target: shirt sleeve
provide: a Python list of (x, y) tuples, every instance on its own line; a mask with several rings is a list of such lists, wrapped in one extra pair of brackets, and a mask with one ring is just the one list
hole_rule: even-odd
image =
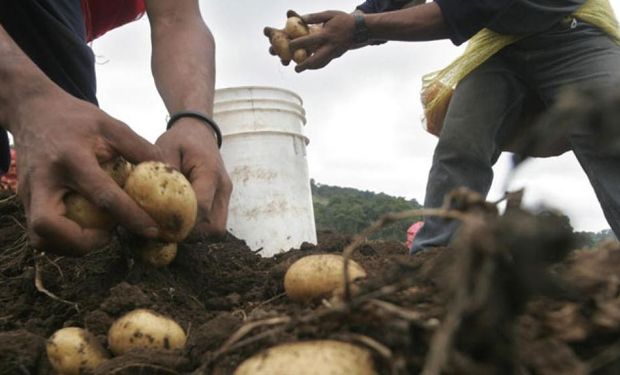
[(364, 3), (356, 7), (356, 10), (360, 10), (364, 13), (380, 13), (402, 9), (406, 5), (411, 1), (409, 0), (366, 0)]
[(450, 39), (455, 45), (459, 45), (465, 42), (492, 21), (500, 12), (515, 0), (435, 0), (442, 12), (444, 18), (450, 30)]

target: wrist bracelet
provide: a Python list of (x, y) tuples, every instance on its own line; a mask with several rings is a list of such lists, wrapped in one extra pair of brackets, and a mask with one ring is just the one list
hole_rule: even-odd
[(178, 120), (182, 118), (187, 117), (194, 118), (202, 121), (208, 125), (215, 132), (218, 148), (221, 148), (222, 142), (222, 134), (220, 129), (218, 125), (210, 118), (201, 112), (193, 111), (180, 111), (170, 116), (169, 120), (168, 120), (166, 129), (169, 130), (174, 124)]

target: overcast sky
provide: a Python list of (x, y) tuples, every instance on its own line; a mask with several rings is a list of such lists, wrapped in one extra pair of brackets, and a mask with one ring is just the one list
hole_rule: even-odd
[[(329, 9), (352, 10), (359, 2), (346, 0), (332, 1), (272, 0), (268, 1), (242, 0), (229, 1), (200, 0), (202, 12), (215, 37), (217, 45), (217, 88), (254, 85), (279, 87), (292, 90), (303, 98), (308, 120), (305, 131), (310, 140), (308, 158), (311, 177), (323, 184), (351, 187), (415, 199), (422, 203), (436, 138), (424, 132), (420, 122), (422, 111), (419, 98), (422, 75), (445, 66), (463, 51), (448, 42), (410, 43), (393, 43), (349, 52), (322, 70), (296, 74), (291, 66), (285, 67), (267, 53), (268, 43), (262, 32), (263, 26), (283, 27), (286, 9), (294, 9), (301, 14)], [(150, 45), (148, 20), (142, 19), (107, 34), (92, 44), (97, 57), (98, 93), (101, 107), (110, 114), (129, 124), (134, 130), (152, 142), (165, 128), (166, 111), (155, 89), (150, 71)], [(511, 182), (510, 189), (526, 187), (526, 202), (533, 206), (544, 204), (558, 208), (570, 216), (572, 225), (579, 230), (597, 231), (608, 227), (591, 187), (572, 153), (560, 157), (528, 162)], [(489, 199), (501, 197), (509, 159), (505, 156), (497, 163), (495, 181)], [(611, 0), (616, 12), (620, 7), (619, 0)]]

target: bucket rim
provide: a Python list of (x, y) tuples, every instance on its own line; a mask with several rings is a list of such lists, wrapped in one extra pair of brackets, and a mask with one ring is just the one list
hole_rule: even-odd
[(291, 90), (275, 86), (261, 85), (246, 85), (242, 86), (231, 86), (219, 88), (215, 88), (215, 92), (227, 91), (231, 91), (239, 89), (265, 89), (283, 92), (287, 93), (293, 96), (299, 100), (301, 105), (303, 106), (303, 100), (300, 95)]

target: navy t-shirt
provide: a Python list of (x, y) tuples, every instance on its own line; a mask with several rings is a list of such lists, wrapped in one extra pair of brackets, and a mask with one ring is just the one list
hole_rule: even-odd
[[(9, 35), (39, 68), (54, 82), (70, 94), (78, 98), (97, 104), (96, 93), (96, 83), (94, 63), (94, 56), (86, 41), (86, 30), (81, 8), (81, 0), (0, 0), (0, 23)], [(10, 162), (7, 133), (0, 128), (0, 170), (6, 171)]]
[[(442, 12), (444, 18), (450, 30), (450, 38), (454, 44), (459, 45), (465, 42), (483, 28), (488, 28), (494, 31), (505, 34), (526, 34), (542, 32), (549, 29), (564, 17), (574, 12), (587, 0), (435, 0)], [(365, 13), (377, 13), (400, 9), (410, 1), (399, 0), (368, 0), (356, 8)]]

